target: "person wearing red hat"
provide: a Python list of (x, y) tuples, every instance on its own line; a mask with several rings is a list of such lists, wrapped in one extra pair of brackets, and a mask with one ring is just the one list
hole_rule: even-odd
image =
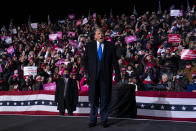
[(24, 76), (24, 81), (21, 86), (22, 89), (20, 90), (25, 91), (31, 91), (33, 88), (33, 76)]

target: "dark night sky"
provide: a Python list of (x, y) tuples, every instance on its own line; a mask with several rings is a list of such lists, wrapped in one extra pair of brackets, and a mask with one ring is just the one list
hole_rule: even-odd
[[(55, 20), (60, 18), (64, 18), (70, 13), (75, 13), (77, 17), (83, 14), (87, 16), (90, 8), (91, 12), (91, 13), (96, 12), (103, 14), (107, 14), (108, 15), (111, 8), (113, 10), (113, 14), (122, 14), (120, 13), (132, 14), (134, 4), (136, 5), (136, 9), (139, 14), (143, 13), (147, 11), (147, 10), (152, 11), (156, 11), (158, 8), (158, 1), (160, 0), (119, 0), (119, 2), (116, 1), (118, 0), (96, 0), (98, 1), (93, 0), (89, 1), (85, 0), (68, 0), (54, 0), (54, 2), (49, 2), (52, 0), (26, 0), (26, 2), (21, 2), (17, 0), (13, 2), (7, 0), (7, 2), (4, 2), (4, 5), (1, 5), (0, 10), (2, 15), (1, 16), (1, 25), (5, 24), (8, 25), (10, 21), (11, 18), (13, 18), (15, 24), (26, 23), (27, 23), (28, 17), (30, 14), (31, 16), (32, 22), (47, 21), (47, 15), (50, 14), (51, 20)], [(161, 0), (161, 3), (162, 9), (169, 9), (169, 8), (172, 4), (176, 4), (176, 8), (181, 8), (179, 7), (183, 4), (184, 8), (186, 8), (186, 0)], [(196, 4), (196, 0), (189, 0), (189, 2), (191, 6)]]

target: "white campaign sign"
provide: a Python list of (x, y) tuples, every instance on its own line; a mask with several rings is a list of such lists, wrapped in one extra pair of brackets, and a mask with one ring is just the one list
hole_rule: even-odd
[(88, 23), (88, 19), (86, 18), (84, 18), (82, 23), (83, 25), (87, 23)]
[(35, 66), (27, 66), (25, 67), (24, 68), (24, 76), (31, 75), (37, 75), (37, 67)]
[(5, 40), (6, 44), (11, 44), (12, 42), (12, 38), (11, 37), (7, 37)]
[(180, 10), (170, 10), (170, 16), (180, 16), (180, 12), (181, 14)]
[(12, 29), (12, 34), (17, 34), (17, 30), (16, 29)]
[(31, 23), (31, 27), (34, 29), (37, 29), (38, 27), (38, 23)]

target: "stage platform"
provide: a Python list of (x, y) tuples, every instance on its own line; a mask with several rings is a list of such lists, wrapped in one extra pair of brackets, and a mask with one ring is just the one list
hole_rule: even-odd
[(196, 123), (190, 122), (179, 122), (171, 121), (155, 120), (133, 119), (109, 118), (109, 127), (107, 128), (101, 128), (100, 125), (100, 121), (98, 118), (98, 124), (97, 126), (92, 128), (88, 128), (88, 117), (79, 117), (57, 116), (44, 116), (14, 115), (0, 115), (0, 131), (196, 131)]

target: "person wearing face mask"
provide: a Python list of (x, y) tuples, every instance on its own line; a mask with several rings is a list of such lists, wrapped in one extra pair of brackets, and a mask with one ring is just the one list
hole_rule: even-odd
[(77, 110), (76, 109), (76, 106), (78, 102), (78, 90), (76, 80), (70, 78), (68, 69), (65, 69), (63, 73), (63, 77), (62, 77), (57, 80), (57, 84), (55, 94), (55, 101), (57, 104), (57, 108), (59, 111), (59, 115), (60, 115), (64, 116), (65, 112), (65, 109), (67, 109), (68, 113), (69, 116), (73, 116), (73, 111)]

